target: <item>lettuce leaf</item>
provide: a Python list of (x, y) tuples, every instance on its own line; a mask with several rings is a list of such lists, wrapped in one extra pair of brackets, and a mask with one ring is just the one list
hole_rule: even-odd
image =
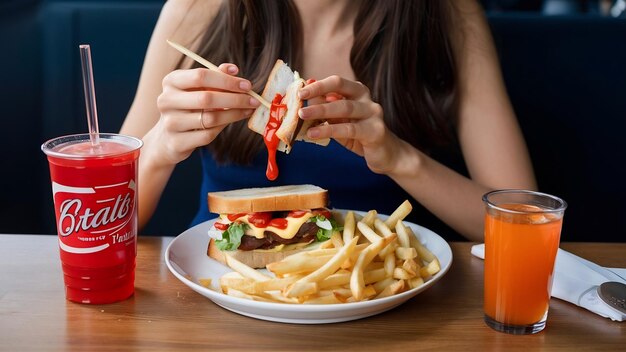
[(327, 219), (324, 215), (319, 214), (310, 218), (307, 222), (315, 222), (319, 229), (316, 234), (316, 241), (321, 242), (329, 240), (334, 232), (340, 232), (343, 228), (337, 224), (337, 222), (333, 218)]
[(215, 242), (218, 248), (222, 251), (232, 251), (237, 250), (241, 243), (241, 239), (245, 232), (249, 228), (248, 224), (236, 222), (231, 224), (227, 230), (222, 233), (222, 240), (216, 240)]

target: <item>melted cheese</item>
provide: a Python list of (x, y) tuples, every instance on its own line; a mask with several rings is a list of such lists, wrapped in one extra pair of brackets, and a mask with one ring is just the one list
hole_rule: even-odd
[[(242, 222), (248, 224), (249, 228), (245, 232), (246, 235), (254, 236), (259, 239), (264, 238), (264, 231), (270, 231), (285, 239), (289, 239), (293, 238), (304, 223), (314, 215), (310, 212), (300, 217), (296, 218), (292, 217), (285, 217), (288, 223), (286, 229), (280, 229), (273, 226), (268, 226), (264, 228), (259, 228), (253, 225), (249, 221), (249, 216), (247, 215), (240, 217), (236, 221)], [(227, 217), (227, 215), (220, 215), (221, 223), (232, 223)]]

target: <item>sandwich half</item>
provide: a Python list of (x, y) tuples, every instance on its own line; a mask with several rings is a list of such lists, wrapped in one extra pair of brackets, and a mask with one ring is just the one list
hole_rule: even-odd
[[(287, 153), (291, 150), (294, 141), (305, 141), (325, 146), (329, 144), (330, 139), (312, 140), (306, 137), (306, 131), (318, 122), (310, 120), (306, 121), (299, 118), (298, 112), (306, 102), (301, 100), (298, 96), (297, 91), (306, 85), (305, 80), (300, 77), (297, 71), (292, 71), (288, 65), (279, 59), (276, 62), (270, 74), (262, 95), (266, 100), (272, 102), (272, 106), (279, 105), (284, 106), (280, 109), (276, 109), (280, 115), (276, 117), (279, 123), (275, 133), (279, 140), (277, 150)], [(267, 134), (267, 127), (270, 120), (271, 109), (261, 105), (254, 112), (248, 121), (248, 127), (255, 132), (265, 137)]]
[(292, 185), (262, 188), (252, 188), (221, 192), (209, 193), (208, 198), (209, 211), (220, 214), (213, 227), (209, 232), (210, 240), (207, 255), (225, 264), (225, 253), (254, 268), (263, 268), (268, 264), (282, 259), (291, 254), (310, 249), (329, 239), (332, 234), (340, 229), (327, 206), (328, 202), (328, 191), (314, 185)]

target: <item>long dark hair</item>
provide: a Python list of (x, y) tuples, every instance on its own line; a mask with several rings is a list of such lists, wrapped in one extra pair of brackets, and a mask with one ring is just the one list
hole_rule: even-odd
[[(452, 9), (448, 0), (361, 0), (354, 26), (354, 41), (350, 56), (351, 64), (357, 79), (370, 88), (373, 99), (382, 105), (387, 126), (399, 137), (426, 152), (435, 147), (454, 144), (458, 105), (457, 72), (450, 36)], [(199, 54), (216, 63), (229, 62), (239, 65), (240, 75), (253, 82), (253, 89), (260, 93), (275, 62), (278, 57), (289, 63), (294, 70), (302, 70), (302, 32), (299, 13), (291, 0), (258, 1), (252, 0), (227, 0), (222, 5), (218, 13), (200, 41)], [(208, 147), (219, 162), (249, 163), (263, 147), (263, 140), (245, 126), (246, 121), (241, 121), (227, 127)]]

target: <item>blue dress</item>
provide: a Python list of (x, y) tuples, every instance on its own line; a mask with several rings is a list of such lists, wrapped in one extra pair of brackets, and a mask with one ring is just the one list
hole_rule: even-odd
[(366, 165), (365, 159), (348, 150), (334, 140), (325, 148), (314, 144), (301, 142), (295, 144), (289, 154), (277, 153), (277, 162), (280, 176), (274, 181), (266, 179), (267, 151), (260, 152), (250, 165), (218, 164), (206, 148), (202, 148), (200, 152), (203, 172), (201, 191), (199, 199), (199, 210), (193, 221), (194, 225), (217, 216), (208, 212), (207, 192), (229, 190), (243, 188), (273, 186), (296, 184), (313, 184), (329, 190), (330, 208), (349, 209), (365, 211), (375, 209), (382, 214), (390, 214), (406, 199), (410, 200), (414, 208), (407, 220), (429, 228), (449, 240), (457, 240), (462, 238), (421, 206), (389, 177), (373, 173)]

